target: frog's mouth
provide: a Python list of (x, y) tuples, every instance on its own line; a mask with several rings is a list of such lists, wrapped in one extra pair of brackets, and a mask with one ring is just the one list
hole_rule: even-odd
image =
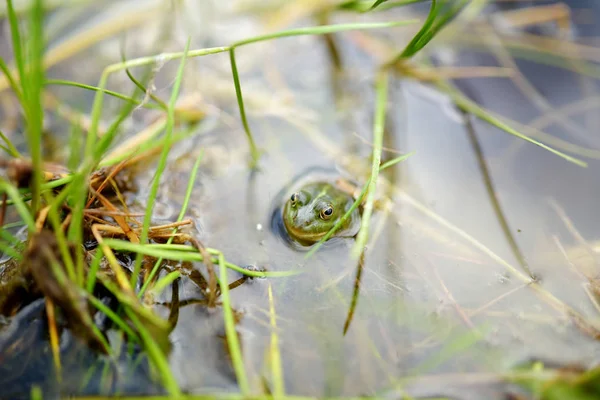
[(292, 227), (286, 226), (287, 229), (292, 233), (294, 237), (293, 239), (300, 242), (306, 242), (312, 244), (317, 242), (327, 234), (327, 232), (307, 232), (303, 230)]
[(308, 250), (309, 247), (320, 240), (326, 233), (311, 233), (305, 232), (300, 229), (295, 228), (291, 226), (286, 226), (283, 214), (283, 206), (274, 210), (271, 217), (271, 226), (274, 233), (284, 240), (286, 244), (297, 250), (304, 251)]

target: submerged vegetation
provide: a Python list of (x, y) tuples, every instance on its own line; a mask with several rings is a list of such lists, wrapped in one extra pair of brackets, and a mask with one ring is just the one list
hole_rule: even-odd
[[(269, 153), (267, 143), (258, 141), (247, 112), (247, 89), (241, 76), (238, 53), (244, 47), (288, 37), (315, 36), (327, 42), (333, 59), (336, 47), (333, 35), (374, 30), (384, 32), (381, 37), (362, 36), (375, 62), (370, 157), (338, 157), (339, 164), (361, 182), (352, 203), (303, 256), (304, 264), (313, 261), (322, 247), (361, 208), (360, 227), (347, 250), (355, 277), (342, 332), (346, 335), (355, 315), (368, 255), (378, 237), (378, 227), (371, 224), (376, 212), (391, 213), (394, 198), (402, 198), (431, 221), (501, 266), (503, 272), (526, 287), (584, 334), (597, 340), (600, 336), (598, 324), (542, 286), (523, 258), (506, 222), (502, 225), (519, 266), (515, 267), (473, 237), (402, 191), (386, 173), (419, 155), (409, 151), (387, 158), (386, 137), (389, 133), (390, 80), (409, 78), (433, 84), (466, 116), (473, 116), (579, 167), (586, 167), (582, 148), (548, 137), (535, 128), (521, 127), (476, 103), (451, 82), (469, 69), (435, 67), (426, 50), (435, 39), (442, 42), (483, 14), (486, 0), (428, 1), (364, 0), (317, 2), (290, 2), (274, 8), (275, 18), (292, 6), (287, 15), (303, 15), (324, 23), (249, 37), (219, 47), (193, 48), (191, 37), (182, 51), (122, 60), (104, 68), (96, 86), (64, 79), (50, 78), (49, 68), (74, 55), (78, 46), (47, 48), (45, 15), (61, 3), (38, 0), (22, 2), (7, 0), (5, 16), (10, 28), (12, 59), (0, 59), (3, 78), (0, 88), (9, 90), (22, 115), (22, 125), (10, 132), (0, 132), (4, 177), (0, 179), (0, 249), (4, 256), (0, 272), (0, 312), (3, 326), (27, 324), (31, 315), (43, 315), (52, 361), (48, 375), (65, 381), (65, 343), (70, 334), (94, 352), (89, 373), (79, 388), (69, 387), (67, 395), (117, 394), (122, 390), (106, 376), (116, 377), (125, 359), (127, 369), (141, 368), (159, 388), (146, 393), (184, 396), (168, 355), (173, 351), (171, 335), (179, 320), (180, 307), (194, 303), (222, 317), (226, 358), (236, 382), (239, 397), (267, 395), (282, 399), (287, 396), (279, 333), (282, 325), (290, 322), (286, 316), (277, 313), (275, 282), (307, 272), (291, 263), (280, 268), (250, 267), (251, 259), (238, 264), (223, 251), (199, 240), (189, 208), (205, 152), (198, 153), (188, 174), (185, 195), (180, 202), (176, 221), (163, 221), (155, 217), (160, 190), (170, 178), (166, 177), (173, 147), (192, 138), (204, 124), (209, 110), (184, 96), (185, 74), (191, 59), (227, 54), (239, 119), (247, 144), (245, 164), (251, 177), (261, 173), (262, 157)], [(537, 362), (513, 371), (472, 377), (491, 382), (517, 383), (539, 398), (592, 398), (598, 394), (598, 369), (556, 367), (550, 371)], [(234, 307), (230, 291), (255, 278), (267, 278), (268, 318), (262, 322), (269, 330), (270, 339), (266, 351), (269, 366), (258, 384), (249, 373), (238, 324), (243, 313)], [(404, 388), (413, 380), (429, 378), (421, 375), (483, 339), (485, 329), (474, 326), (466, 312), (456, 305), (470, 331), (443, 342), (443, 350), (404, 376), (392, 376), (382, 380), (387, 387), (368, 388), (365, 394), (411, 398)], [(60, 108), (71, 129), (67, 158), (58, 163), (45, 160), (45, 119)], [(416, 3), (429, 3), (428, 15), (422, 21), (408, 18), (386, 22), (327, 23), (338, 15), (364, 15), (376, 19), (386, 11), (399, 10)], [(52, 86), (94, 94), (92, 109), (64, 112), (67, 107), (50, 107), (56, 100), (47, 90)], [(3, 360), (15, 360), (26, 347), (19, 333), (3, 328), (0, 332), (0, 355)], [(155, 73), (168, 61), (178, 61), (178, 69), (169, 78), (170, 98), (162, 101), (155, 88)], [(155, 112), (154, 121), (131, 135), (134, 110), (145, 109)], [(130, 94), (108, 89), (110, 77), (125, 73), (134, 89)], [(139, 172), (152, 166), (152, 179), (142, 199), (136, 198)], [(199, 299), (180, 300), (180, 285), (188, 281), (200, 292)], [(504, 217), (489, 179), (488, 193), (500, 222)], [(413, 27), (413, 37), (394, 35), (398, 27)], [(107, 98), (117, 99), (121, 107), (108, 113)], [(590, 293), (598, 293), (596, 277), (589, 273)], [(8, 396), (22, 396), (24, 388), (15, 386), (14, 392), (7, 390)], [(33, 384), (32, 398), (41, 398), (45, 394)], [(326, 283), (334, 287), (349, 271)], [(481, 68), (493, 76), (506, 71)], [(168, 313), (157, 313), (156, 305), (166, 306)], [(541, 48), (539, 56), (557, 57)], [(323, 148), (333, 148), (322, 138)], [(423, 347), (438, 339), (424, 340)], [(332, 390), (332, 397), (345, 392)]]

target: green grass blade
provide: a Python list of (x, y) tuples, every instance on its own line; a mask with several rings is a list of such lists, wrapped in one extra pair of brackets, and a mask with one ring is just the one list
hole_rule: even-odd
[[(3, 225), (2, 228), (3, 229), (6, 231), (6, 230), (18, 227), (21, 227), (25, 225), (22, 221), (18, 221), (16, 222), (8, 223)], [(1, 201), (0, 203), (1, 205)], [(16, 240), (16, 237), (15, 238)]]
[[(62, 220), (60, 217), (58, 212), (61, 208), (69, 194), (68, 188), (64, 188), (54, 199), (51, 192), (44, 192), (46, 203), (50, 205), (48, 213), (48, 219), (51, 224), (55, 234), (60, 253), (68, 275), (71, 280), (76, 282), (81, 285), (83, 284), (83, 268), (76, 270), (66, 238), (62, 228)], [(81, 256), (83, 257), (82, 251), (80, 251)]]
[(9, 148), (5, 147), (4, 145), (0, 145), (0, 148), (6, 152), (9, 156), (12, 156), (12, 154)]
[(432, 2), (428, 16), (422, 27), (405, 48), (392, 62), (397, 62), (403, 59), (407, 59), (413, 56), (427, 45), (452, 19), (469, 0), (457, 0), (454, 4), (448, 11), (438, 18), (441, 7), (439, 2), (432, 0)]
[(37, 385), (35, 384), (31, 386), (30, 400), (43, 400), (43, 394), (42, 389)]
[[(25, 76), (25, 71), (23, 51), (23, 47), (20, 33), (19, 28), (19, 23), (18, 18), (13, 7), (13, 0), (7, 0), (7, 14), (10, 26), (12, 43), (14, 56), (14, 60), (18, 71), (21, 83), (22, 83)], [(26, 104), (22, 103), (25, 108)]]
[(375, 200), (377, 179), (378, 179), (384, 131), (385, 127), (385, 116), (387, 104), (388, 80), (389, 71), (385, 70), (381, 70), (376, 79), (376, 103), (373, 133), (373, 144), (371, 173), (366, 196), (366, 201), (362, 217), (360, 230), (357, 235), (356, 241), (352, 249), (351, 254), (354, 259), (358, 259), (365, 248), (368, 236), (370, 220), (373, 210)]
[(373, 0), (352, 0), (343, 3), (337, 6), (338, 9), (358, 12), (363, 13), (373, 11), (383, 11), (412, 4), (424, 2), (429, 0), (401, 0), (393, 2), (388, 0), (384, 0), (384, 1), (376, 5), (373, 2)]
[(420, 49), (428, 44), (438, 33), (442, 29), (454, 18), (469, 0), (457, 0), (454, 4), (447, 12), (438, 19), (436, 23), (424, 36), (419, 42)]
[(17, 97), (21, 105), (25, 104), (25, 102), (21, 88), (18, 85), (12, 74), (10, 69), (7, 65), (3, 58), (0, 57), (0, 69), (6, 77), (7, 81), (8, 81), (9, 85)]
[(177, 279), (181, 277), (181, 273), (177, 271), (173, 271), (157, 281), (151, 290), (154, 294), (160, 294), (164, 289), (170, 285)]
[(95, 287), (95, 283), (97, 279), (97, 275), (103, 255), (102, 247), (99, 245), (92, 261), (90, 264), (89, 269), (87, 280), (86, 289), (89, 294), (93, 293)]
[(14, 247), (19, 246), (23, 242), (7, 230), (11, 228), (7, 226), (9, 224), (0, 227), (0, 237), (2, 238), (9, 243)]
[[(190, 44), (190, 39), (188, 39), (179, 67), (169, 103), (167, 122), (165, 137), (165, 144), (162, 151), (148, 198), (140, 240), (141, 243), (146, 243), (148, 236), (148, 231), (150, 226), (154, 205), (158, 191), (161, 177), (166, 167), (168, 155), (170, 151), (172, 143), (171, 142), (175, 120), (174, 114), (175, 104), (179, 94), (186, 60)], [(138, 254), (135, 261), (134, 268), (131, 278), (132, 287), (136, 284), (139, 274), (141, 268), (142, 256)]]
[(258, 164), (260, 153), (257, 148), (254, 140), (247, 120), (240, 81), (235, 56), (235, 48), (232, 47), (229, 51), (230, 57), (230, 62), (232, 74), (240, 115), (250, 148), (250, 154), (251, 158), (250, 163), (250, 168), (255, 169)]
[(405, 48), (400, 54), (397, 58), (400, 59), (404, 58), (408, 58), (415, 54), (420, 48), (418, 47), (419, 43), (433, 25), (437, 16), (438, 9), (438, 5), (436, 0), (432, 0), (432, 1), (428, 15), (423, 25), (419, 31), (415, 35)]
[(149, 356), (158, 370), (164, 386), (165, 388), (172, 397), (177, 398), (181, 397), (181, 392), (175, 378), (170, 370), (168, 362), (163, 353), (146, 328), (131, 309), (126, 308), (126, 312), (131, 320), (134, 324), (138, 332), (146, 350)]
[(380, 5), (388, 1), (389, 0), (376, 0), (371, 7), (371, 9), (375, 9), (376, 8)]
[(198, 171), (202, 160), (204, 155), (204, 150), (201, 150), (192, 168), (186, 189), (186, 191), (183, 202), (182, 207), (178, 216), (177, 221), (178, 222), (182, 221), (187, 211), (196, 180)]
[(161, 109), (162, 107), (158, 105), (152, 104), (142, 104), (142, 102), (133, 97), (128, 96), (121, 93), (106, 89), (104, 89), (94, 86), (72, 81), (67, 80), (55, 79), (47, 79), (44, 84), (48, 86), (52, 85), (67, 86), (75, 87), (87, 90), (98, 92), (100, 91), (108, 95), (125, 101), (130, 102), (136, 105), (141, 105), (146, 108), (157, 109)]
[(36, 230), (35, 223), (29, 209), (22, 199), (17, 189), (12, 185), (5, 181), (0, 181), (0, 193), (5, 192), (12, 201), (18, 213), (21, 218), (26, 224), (30, 233), (34, 233)]
[(1, 139), (5, 142), (6, 146), (6, 150), (8, 154), (15, 158), (20, 158), (21, 156), (17, 149), (16, 149), (12, 143), (5, 135), (2, 131), (0, 131), (0, 135)]
[(270, 363), (272, 372), (273, 386), (273, 393), (274, 398), (281, 399), (285, 398), (285, 385), (281, 360), (277, 323), (272, 287), (270, 282), (268, 286), (269, 311), (271, 330), (270, 355)]
[[(42, 192), (48, 190), (64, 185), (72, 181), (72, 176), (66, 176), (68, 177), (61, 178), (54, 181), (44, 183), (41, 187)], [(31, 200), (31, 194), (29, 189), (17, 189), (17, 191), (21, 197), (21, 200), (25, 202)], [(7, 200), (7, 205), (13, 205), (14, 203), (11, 199)]]
[(459, 91), (446, 82), (439, 80), (436, 83), (453, 101), (458, 107), (465, 111), (474, 115), (484, 121), (510, 134), (531, 143), (548, 151), (570, 162), (583, 167), (587, 167), (587, 163), (574, 157), (570, 156), (551, 147), (519, 132), (510, 126), (504, 123), (486, 110), (469, 99)]
[(379, 167), (380, 172), (397, 164), (401, 162), (415, 154), (415, 152), (413, 151), (401, 156), (392, 159), (386, 162)]
[[(182, 221), (184, 217), (187, 210), (195, 182), (197, 177), (197, 173), (204, 153), (205, 152), (201, 151), (193, 167), (189, 178), (183, 203), (177, 221), (178, 222)], [(161, 264), (162, 264), (163, 260), (162, 258), (159, 258), (154, 265), (148, 277), (144, 283), (138, 294), (138, 297), (141, 298), (148, 286), (152, 281), (157, 273)], [(172, 237), (168, 239), (167, 244), (171, 244), (174, 238)], [(173, 229), (173, 233), (175, 233), (177, 229)]]
[(71, 175), (48, 182), (43, 183), (41, 187), (43, 191), (52, 189), (65, 185), (73, 181), (73, 176)]
[(374, 29), (382, 29), (402, 26), (418, 22), (418, 20), (411, 20), (377, 23), (363, 23), (337, 24), (317, 26), (297, 28), (254, 37), (235, 42), (231, 47), (234, 48), (253, 43), (294, 36), (313, 35), (321, 35), (353, 30)]
[(148, 95), (151, 99), (157, 103), (158, 107), (159, 108), (165, 111), (168, 111), (168, 105), (164, 103), (161, 99), (156, 96), (148, 91), (146, 87), (139, 81), (135, 78), (128, 68), (126, 68), (125, 71), (130, 80), (144, 93)]
[(4, 253), (15, 260), (20, 261), (23, 259), (22, 255), (14, 249), (14, 244), (3, 240), (0, 240), (0, 251)]
[[(42, 63), (44, 50), (43, 30), (43, 12), (41, 0), (36, 0), (31, 9), (29, 21), (27, 43), (25, 55), (20, 48), (14, 57), (22, 57), (22, 64), (19, 68), (20, 80), (23, 91), (23, 97), (25, 101), (22, 105), (24, 109), (26, 130), (26, 134), (32, 166), (32, 174), (31, 189), (32, 193), (31, 206), (33, 213), (37, 212), (40, 200), (40, 189), (42, 178), (41, 140), (43, 119), (42, 96), (42, 84), (44, 77), (44, 72)], [(18, 36), (18, 27), (14, 28), (12, 33)], [(13, 38), (14, 46), (21, 38)], [(11, 21), (11, 30), (13, 24)]]
[[(115, 250), (137, 253), (153, 257), (179, 261), (205, 261), (197, 249), (191, 246), (171, 244), (170, 245), (162, 244), (137, 244), (122, 240), (112, 239), (104, 239), (103, 241), (106, 245)], [(244, 275), (255, 277), (283, 277), (301, 274), (303, 270), (275, 271), (266, 272), (249, 270), (226, 261), (225, 266)], [(215, 249), (207, 248), (208, 253), (212, 256), (218, 256), (221, 252)], [(217, 263), (218, 259), (212, 258), (213, 263)]]
[(89, 294), (86, 299), (96, 308), (103, 313), (124, 332), (133, 340), (139, 343), (140, 340), (137, 334), (130, 328), (128, 324), (111, 309), (94, 296)]
[(229, 352), (237, 380), (240, 391), (244, 396), (250, 395), (250, 389), (244, 366), (242, 354), (237, 331), (235, 325), (235, 320), (230, 300), (227, 273), (227, 269), (225, 265), (223, 254), (219, 254), (218, 259), (220, 274), (220, 281), (221, 297), (227, 343), (229, 348)]

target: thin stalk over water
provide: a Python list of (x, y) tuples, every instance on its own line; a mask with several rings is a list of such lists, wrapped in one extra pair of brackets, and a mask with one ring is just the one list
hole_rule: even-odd
[(386, 69), (382, 69), (378, 74), (376, 80), (376, 103), (373, 133), (373, 145), (371, 173), (366, 196), (366, 200), (362, 217), (361, 226), (351, 253), (352, 258), (356, 260), (360, 257), (364, 250), (367, 242), (371, 215), (373, 211), (376, 194), (377, 181), (379, 174), (383, 141), (383, 137), (387, 104), (388, 80), (389, 73)]
[(534, 278), (522, 252), (521, 251), (511, 230), (499, 200), (492, 181), (491, 174), (486, 163), (481, 146), (477, 137), (470, 116), (463, 112), (463, 118), (465, 122), (467, 133), (477, 159), (478, 164), (483, 178), (485, 187), (498, 221), (511, 249), (521, 268), (533, 279)]
[[(185, 64), (191, 40), (192, 39), (188, 39), (178, 70), (175, 83), (172, 90), (170, 100), (168, 106), (167, 122), (165, 136), (165, 141), (148, 198), (146, 208), (140, 240), (141, 243), (146, 243), (148, 237), (148, 233), (153, 213), (154, 206), (158, 192), (161, 178), (167, 164), (167, 160), (172, 144), (172, 139), (175, 122), (175, 104), (177, 100), (182, 82)], [(139, 274), (143, 257), (142, 254), (138, 253), (135, 260), (134, 269), (131, 278), (131, 285), (135, 287)]]
[(220, 272), (220, 284), (222, 305), (225, 327), (226, 337), (233, 366), (239, 387), (242, 395), (246, 396), (250, 395), (250, 388), (244, 365), (242, 353), (237, 331), (235, 325), (235, 318), (233, 314), (229, 292), (227, 273), (227, 269), (222, 253), (218, 257), (218, 261)]

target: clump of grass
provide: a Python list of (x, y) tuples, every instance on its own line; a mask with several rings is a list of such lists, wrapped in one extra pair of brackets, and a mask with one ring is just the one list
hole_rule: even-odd
[[(105, 352), (110, 352), (110, 345), (83, 309), (75, 307), (82, 302), (88, 302), (106, 315), (135, 342), (142, 344), (153, 362), (168, 392), (173, 395), (180, 395), (177, 383), (170, 371), (166, 357), (170, 327), (139, 302), (110, 248), (103, 245), (100, 231), (108, 229), (112, 236), (120, 231), (131, 239), (139, 240), (138, 235), (123, 218), (102, 192), (108, 186), (115, 185), (114, 177), (124, 166), (120, 165), (108, 170), (108, 176), (102, 178), (103, 171), (95, 171), (99, 162), (115, 138), (121, 124), (139, 101), (134, 97), (118, 96), (128, 101), (103, 137), (99, 138), (98, 131), (102, 102), (102, 89), (96, 100), (92, 114), (91, 127), (86, 139), (84, 156), (78, 169), (73, 173), (67, 173), (58, 186), (55, 180), (50, 184), (42, 184), (42, 177), (47, 169), (41, 158), (41, 140), (43, 112), (41, 106), (41, 94), (44, 81), (42, 63), (43, 54), (42, 39), (43, 18), (41, 0), (32, 6), (30, 28), (32, 33), (24, 41), (20, 34), (17, 18), (9, 0), (8, 13), (12, 30), (13, 46), (19, 79), (13, 77), (5, 61), (1, 60), (0, 65), (24, 111), (28, 148), (31, 162), (19, 160), (6, 163), (7, 167), (19, 166), (24, 179), (0, 180), (0, 190), (5, 196), (3, 214), (9, 197), (30, 234), (27, 257), (22, 266), (25, 275), (31, 270), (34, 279), (47, 297), (49, 323), (57, 371), (61, 371), (53, 304), (59, 305), (72, 321), (75, 332), (80, 337), (93, 338)], [(182, 79), (186, 48), (178, 74), (166, 118), (167, 131), (160, 142), (165, 150), (162, 157), (147, 215), (139, 235), (145, 242), (149, 235), (151, 211), (161, 173), (164, 169), (166, 157), (173, 141), (175, 105)], [(109, 209), (108, 213), (121, 227), (116, 229), (110, 225), (93, 225), (92, 230), (101, 246), (88, 269), (83, 252), (84, 222), (89, 220), (90, 206), (94, 200)], [(108, 308), (94, 296), (94, 290), (99, 284), (108, 289), (121, 303), (122, 312), (118, 313)], [(116, 276), (115, 283), (99, 271), (101, 257), (106, 257)], [(3, 147), (8, 154), (14, 157), (19, 155), (6, 136), (2, 135), (6, 143)], [(57, 250), (51, 250), (48, 240), (56, 240)], [(78, 153), (77, 141), (73, 141), (72, 153)], [(66, 207), (70, 210), (66, 217), (58, 211)], [(167, 284), (164, 279), (155, 283), (160, 287)], [(134, 270), (132, 281), (137, 278), (138, 270)], [(3, 237), (10, 236), (3, 226)], [(47, 220), (53, 230), (45, 227)], [(92, 217), (97, 222), (101, 220), (97, 217)], [(65, 236), (63, 229), (69, 230)]]

